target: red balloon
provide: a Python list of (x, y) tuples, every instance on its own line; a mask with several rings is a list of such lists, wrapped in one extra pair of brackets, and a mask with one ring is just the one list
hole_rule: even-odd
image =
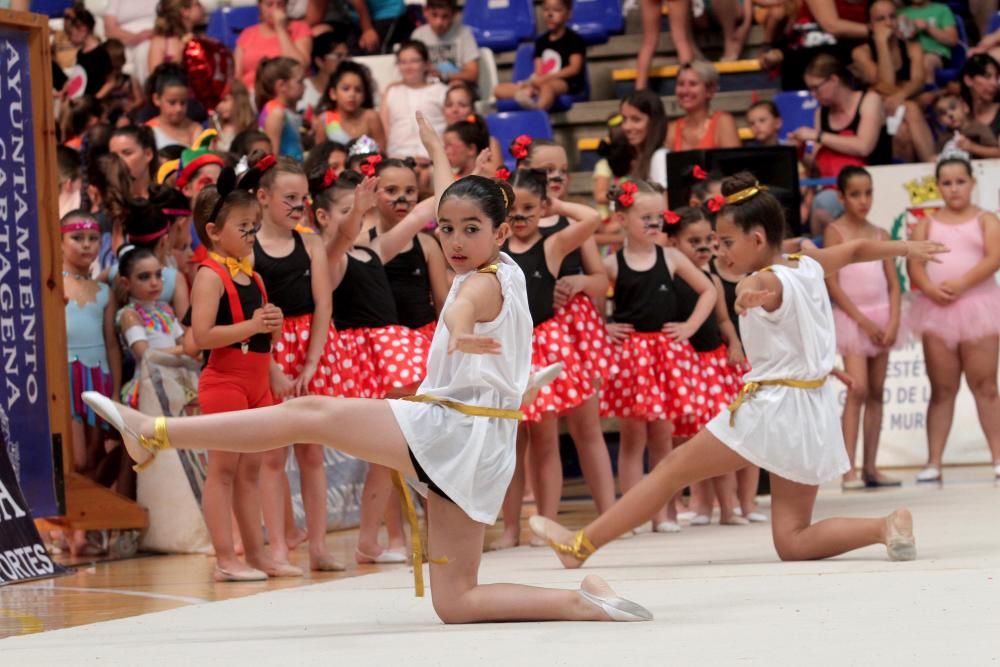
[(185, 46), (183, 57), (183, 64), (187, 74), (189, 87), (198, 101), (211, 113), (221, 100), (233, 75), (233, 61), (232, 54), (226, 46), (218, 41), (207, 37), (199, 36), (191, 39)]

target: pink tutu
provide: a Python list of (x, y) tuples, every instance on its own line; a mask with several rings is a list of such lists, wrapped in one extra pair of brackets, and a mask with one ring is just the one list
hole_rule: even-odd
[(714, 350), (706, 352), (696, 352), (700, 369), (700, 376), (697, 380), (697, 392), (695, 396), (695, 413), (681, 417), (675, 422), (674, 436), (684, 438), (692, 437), (734, 400), (742, 387), (742, 376), (749, 370), (749, 366), (745, 365), (738, 367), (729, 363), (727, 346), (723, 344)]
[(700, 370), (697, 354), (688, 342), (677, 342), (662, 332), (632, 333), (617, 349), (616, 364), (618, 370), (604, 386), (601, 397), (600, 408), (602, 416), (611, 416), (649, 421), (668, 419), (677, 425), (684, 417), (696, 415), (707, 400), (707, 392), (700, 389)]
[(89, 426), (99, 426), (104, 429), (111, 428), (82, 400), (82, 392), (87, 391), (95, 391), (112, 398), (113, 386), (111, 375), (99, 366), (93, 367), (86, 366), (78, 358), (69, 363), (70, 387), (70, 405), (72, 418), (83, 422)]
[[(889, 348), (877, 345), (861, 328), (858, 323), (839, 308), (833, 307), (833, 313), (838, 353), (842, 355), (854, 355), (868, 357), (873, 357), (892, 349), (899, 349), (904, 346), (909, 336), (907, 323), (902, 317), (896, 339), (895, 344)], [(890, 319), (890, 304), (886, 302), (881, 304), (871, 305), (856, 305), (863, 315), (868, 318), (883, 330), (887, 327)]]
[(606, 328), (605, 322), (591, 299), (581, 292), (575, 295), (561, 308), (557, 310), (553, 319), (557, 320), (565, 333), (582, 358), (584, 370), (593, 378), (607, 379), (614, 372), (614, 347)]
[(1000, 285), (991, 277), (962, 294), (955, 302), (943, 306), (918, 293), (912, 301), (907, 320), (910, 331), (916, 336), (930, 334), (939, 338), (950, 348), (955, 348), (960, 343), (1000, 334)]
[(534, 327), (532, 342), (532, 373), (557, 362), (563, 362), (564, 368), (558, 377), (548, 385), (542, 388), (534, 402), (524, 408), (525, 420), (537, 422), (547, 415), (560, 415), (579, 406), (595, 392), (591, 375), (584, 369), (584, 360), (556, 318), (552, 318)]

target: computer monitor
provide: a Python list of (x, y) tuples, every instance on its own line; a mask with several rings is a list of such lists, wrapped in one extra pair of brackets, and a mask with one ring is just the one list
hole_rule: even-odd
[(688, 205), (692, 186), (695, 182), (690, 175), (694, 166), (699, 166), (713, 178), (720, 178), (744, 171), (749, 171), (780, 201), (785, 211), (786, 225), (790, 236), (796, 236), (802, 233), (802, 222), (800, 214), (800, 198), (797, 149), (789, 146), (775, 146), (683, 151), (667, 153), (668, 190), (669, 206), (674, 209)]

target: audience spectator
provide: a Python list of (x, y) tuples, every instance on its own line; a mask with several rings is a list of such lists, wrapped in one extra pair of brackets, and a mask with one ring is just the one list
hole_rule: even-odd
[(311, 121), (312, 115), (323, 100), (323, 94), (327, 89), (330, 77), (340, 64), (349, 57), (346, 32), (342, 27), (319, 34), (314, 38), (311, 56), (312, 74), (304, 80), (304, 93), (299, 105), (299, 112), (305, 114), (306, 120)]
[(153, 72), (162, 62), (182, 62), (185, 49), (197, 27), (205, 23), (206, 13), (199, 0), (160, 0), (157, 6), (157, 12), (148, 54), (148, 71)]
[(142, 90), (135, 78), (125, 73), (126, 59), (126, 50), (124, 44), (118, 39), (109, 39), (104, 43), (104, 47), (109, 57), (112, 68), (109, 81), (110, 86), (103, 100), (105, 108), (106, 116), (116, 111), (120, 114), (128, 113), (142, 105)]
[(374, 110), (374, 87), (367, 67), (352, 61), (343, 61), (329, 79), (313, 119), (314, 137), (317, 144), (327, 140), (338, 142), (346, 145), (356, 138), (367, 135), (383, 150), (386, 145), (386, 135), (379, 113)]
[[(642, 37), (636, 64), (637, 71), (636, 90), (645, 89), (648, 85), (649, 70), (657, 50), (661, 29), (663, 0), (640, 0), (640, 6), (642, 29)], [(677, 53), (677, 59), (681, 65), (690, 62), (700, 54), (695, 47), (691, 30), (691, 11), (692, 0), (666, 0), (671, 38)]]
[[(852, 88), (853, 79), (842, 62), (830, 54), (820, 54), (805, 70), (805, 83), (819, 104), (814, 127), (799, 127), (791, 135), (797, 144), (807, 151), (806, 159), (819, 178), (836, 178), (842, 168), (849, 165), (864, 166), (890, 163), (892, 158), (892, 143), (884, 125), (885, 120), (881, 96), (873, 90), (862, 91)], [(811, 217), (813, 235), (821, 235), (826, 225), (843, 214), (843, 208), (834, 189), (827, 188), (816, 194)]]
[(900, 14), (912, 22), (912, 26), (916, 31), (916, 37), (923, 50), (923, 61), (926, 83), (935, 85), (935, 73), (951, 59), (951, 48), (958, 44), (959, 38), (954, 14), (946, 4), (924, 0), (908, 0), (900, 10)]
[(541, 10), (547, 31), (535, 40), (534, 58), (534, 73), (528, 80), (515, 83), (503, 83), (496, 86), (494, 93), (497, 99), (514, 99), (522, 107), (528, 109), (550, 109), (558, 95), (567, 94), (576, 95), (583, 91), (586, 48), (586, 44), (578, 34), (567, 26), (571, 10), (571, 0), (545, 0)]
[(781, 80), (783, 90), (801, 90), (805, 88), (804, 70), (819, 54), (829, 53), (842, 63), (850, 62), (852, 49), (870, 36), (867, 1), (862, 0), (801, 0), (798, 10), (788, 24), (786, 31), (786, 56), (782, 65)]
[(94, 33), (96, 22), (93, 14), (86, 9), (81, 1), (64, 11), (64, 29), (69, 40), (77, 49), (76, 62), (86, 73), (85, 94), (101, 99), (109, 93), (112, 86), (111, 75), (113, 69), (110, 56), (98, 37)]
[(133, 65), (133, 74), (142, 85), (153, 68), (148, 68), (148, 53), (159, 0), (107, 0), (103, 17), (104, 34), (109, 39), (118, 39), (126, 46), (128, 53), (128, 61)]
[(629, 145), (631, 157), (629, 176), (655, 184), (667, 188), (666, 153), (665, 143), (667, 128), (667, 119), (662, 101), (658, 95), (648, 90), (637, 90), (623, 99), (620, 106), (622, 118), (621, 129), (625, 142)]
[[(365, 0), (310, 0), (307, 7), (306, 20), (310, 25), (315, 26), (314, 33), (317, 37), (328, 29), (335, 32), (342, 31), (347, 35), (351, 52), (358, 53), (362, 52), (369, 53), (375, 52), (380, 48), (381, 42), (379, 34), (376, 30)], [(352, 17), (350, 9), (355, 13)]]
[(173, 144), (190, 146), (201, 130), (201, 126), (187, 115), (190, 93), (184, 72), (179, 64), (163, 63), (151, 74), (149, 89), (151, 103), (159, 113), (145, 124), (152, 128), (158, 149)]
[(417, 28), (412, 35), (412, 39), (421, 41), (428, 47), (431, 65), (431, 74), (438, 77), (442, 82), (464, 81), (474, 85), (478, 82), (479, 70), (479, 54), (477, 45), (471, 30), (456, 18), (458, 9), (455, 0), (428, 0), (423, 12), (427, 23)]
[(679, 105), (686, 115), (669, 124), (667, 134), (668, 147), (672, 152), (696, 149), (731, 148), (742, 146), (735, 120), (728, 112), (710, 110), (711, 102), (719, 87), (719, 73), (710, 62), (697, 60), (681, 67), (677, 76), (675, 93)]
[(968, 105), (959, 94), (945, 93), (935, 103), (934, 110), (939, 122), (944, 129), (939, 138), (936, 147), (937, 154), (944, 154), (957, 151), (964, 151), (976, 158), (995, 158), (1000, 157), (997, 138), (989, 127), (973, 119)]
[(885, 113), (897, 130), (893, 133), (893, 155), (903, 161), (933, 161), (934, 155), (933, 138), (922, 109), (914, 99), (923, 92), (925, 81), (925, 55), (919, 41), (904, 37), (905, 22), (897, 18), (895, 3), (890, 0), (875, 0), (869, 9), (872, 36), (867, 43), (856, 47), (852, 53), (854, 67), (861, 81), (883, 96)]
[(978, 43), (967, 51), (967, 56), (971, 56), (979, 54), (987, 54), (991, 56), (995, 59), (1000, 57), (1000, 27), (998, 29), (990, 33), (984, 35)]
[(299, 161), (303, 160), (304, 154), (300, 133), (302, 122), (301, 116), (294, 111), (303, 91), (303, 64), (292, 58), (281, 56), (261, 61), (256, 77), (255, 98), (256, 107), (260, 110), (258, 117), (258, 126), (266, 133), (279, 156), (287, 156)]
[(257, 124), (248, 90), (240, 81), (232, 81), (227, 91), (223, 96), (212, 115), (212, 124), (218, 132), (217, 149), (224, 151), (228, 151), (237, 135), (248, 129), (257, 129)]
[[(464, 81), (457, 81), (450, 84), (444, 101), (443, 112), (446, 125), (450, 126), (476, 114), (476, 103), (478, 99), (474, 86)], [(503, 153), (500, 145), (495, 137), (490, 136), (489, 140), (492, 162), (497, 167), (501, 167)]]
[(150, 191), (156, 180), (157, 165), (155, 140), (152, 133), (148, 127), (131, 125), (126, 127), (118, 128), (113, 131), (109, 143), (109, 151), (121, 157), (128, 169), (132, 184), (131, 197), (137, 199), (146, 199), (150, 197)]
[(961, 95), (972, 111), (974, 120), (990, 128), (995, 136), (1000, 136), (1000, 102), (997, 98), (1000, 87), (998, 80), (1000, 73), (1000, 64), (994, 58), (987, 54), (979, 53), (968, 59), (962, 70), (961, 81)]
[(235, 76), (240, 79), (249, 90), (253, 90), (258, 67), (263, 60), (282, 56), (294, 59), (304, 66), (309, 65), (312, 48), (312, 34), (309, 25), (304, 21), (290, 21), (286, 12), (287, 0), (258, 0), (260, 23), (247, 28), (240, 33), (234, 54), (235, 64)]
[(59, 118), (59, 132), (62, 144), (80, 151), (84, 134), (101, 120), (102, 110), (100, 103), (93, 97), (88, 94), (78, 98), (70, 99), (62, 105)]
[(780, 145), (779, 134), (782, 127), (782, 118), (779, 110), (775, 103), (769, 100), (764, 100), (753, 104), (746, 113), (748, 125), (754, 137), (745, 145), (764, 147)]
[(436, 131), (442, 134), (446, 126), (443, 113), (443, 102), (448, 89), (443, 83), (429, 80), (430, 63), (428, 49), (422, 42), (413, 40), (402, 43), (396, 55), (401, 81), (390, 84), (383, 96), (381, 106), (382, 124), (386, 132), (386, 146), (381, 148), (391, 158), (421, 157), (425, 159), (429, 157), (420, 139), (415, 116), (416, 112), (421, 112)]

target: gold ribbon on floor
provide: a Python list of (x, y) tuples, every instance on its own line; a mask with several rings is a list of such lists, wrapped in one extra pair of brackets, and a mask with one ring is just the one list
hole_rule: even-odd
[(734, 401), (728, 407), (730, 414), (729, 423), (731, 427), (735, 427), (735, 421), (736, 413), (740, 406), (752, 398), (755, 393), (763, 386), (785, 386), (800, 389), (814, 389), (822, 387), (827, 378), (824, 377), (819, 379), (809, 380), (785, 379), (774, 379), (751, 381), (744, 384)]
[[(394, 469), (392, 479), (401, 499), (401, 505), (411, 531), (411, 547), (414, 573), (415, 593), (418, 598), (424, 596), (423, 564), (423, 550), (419, 522), (413, 497), (402, 474)], [(425, 394), (405, 396), (401, 400), (423, 403), (436, 403), (470, 416), (510, 419), (517, 421), (523, 420), (524, 416), (520, 410), (510, 410), (469, 405), (448, 399), (444, 399)], [(429, 559), (432, 564), (447, 564), (447, 556), (440, 559)]]

